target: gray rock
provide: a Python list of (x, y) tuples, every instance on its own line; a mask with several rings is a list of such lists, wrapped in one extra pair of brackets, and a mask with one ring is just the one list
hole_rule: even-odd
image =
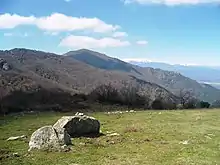
[(62, 150), (62, 146), (67, 145), (69, 145), (71, 142), (71, 140), (68, 134), (64, 131), (60, 130), (60, 132), (58, 132), (51, 126), (45, 126), (41, 128), (40, 128), (33, 133), (30, 140), (29, 145), (29, 151), (34, 150), (32, 149), (45, 150), (58, 150), (58, 151)]
[(53, 126), (53, 128), (57, 130), (57, 132), (64, 131), (64, 130), (72, 137), (82, 136), (91, 135), (96, 135), (100, 133), (100, 122), (94, 118), (89, 116), (83, 115), (82, 113), (78, 113), (74, 116), (65, 116), (58, 120)]
[(10, 67), (8, 63), (4, 63), (2, 67), (2, 69), (6, 71), (10, 70)]
[(7, 71), (10, 70), (10, 66), (7, 62), (6, 60), (0, 58), (0, 69)]

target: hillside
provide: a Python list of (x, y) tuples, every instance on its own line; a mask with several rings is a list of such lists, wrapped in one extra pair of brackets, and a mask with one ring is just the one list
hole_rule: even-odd
[(119, 87), (126, 83), (131, 83), (140, 86), (142, 91), (149, 96), (151, 101), (160, 96), (167, 100), (174, 101), (178, 98), (162, 87), (156, 84), (145, 81), (139, 81), (135, 76), (131, 76), (128, 72), (114, 71), (105, 70), (93, 67), (93, 66), (80, 62), (70, 57), (57, 55), (55, 54), (38, 51), (25, 49), (13, 49), (8, 51), (0, 51), (0, 58), (7, 62), (11, 69), (7, 70), (0, 69), (0, 75), (1, 79), (0, 83), (1, 93), (1, 97), (9, 95), (15, 91), (21, 90), (25, 92), (34, 92), (39, 91), (39, 88), (43, 88), (45, 93), (45, 90), (51, 93), (47, 96), (52, 96), (51, 92), (58, 91), (59, 91), (71, 94), (78, 93), (83, 93), (87, 94), (97, 86), (101, 84), (111, 83)]
[(196, 81), (182, 75), (176, 72), (170, 71), (166, 71), (159, 69), (155, 69), (148, 67), (141, 67), (127, 63), (117, 59), (109, 57), (100, 53), (84, 49), (82, 50), (76, 51), (72, 51), (65, 54), (66, 56), (74, 58), (74, 59), (85, 63), (97, 68), (108, 70), (122, 71), (126, 73), (128, 73), (144, 81), (151, 82), (159, 85), (163, 87), (172, 92), (174, 93), (172, 94), (178, 95), (181, 89), (189, 90), (193, 92), (199, 99), (212, 102), (215, 100), (220, 98), (220, 91), (213, 87), (208, 85), (204, 85), (199, 83)]

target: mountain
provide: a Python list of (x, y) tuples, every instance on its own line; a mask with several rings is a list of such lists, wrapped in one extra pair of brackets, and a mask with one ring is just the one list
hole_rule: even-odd
[[(69, 94), (82, 93), (88, 93), (101, 84), (111, 83), (119, 87), (125, 84), (131, 83), (140, 87), (143, 93), (147, 94), (152, 101), (156, 98), (161, 97), (167, 100), (174, 101), (178, 100), (177, 95), (181, 89), (191, 90), (191, 88), (200, 99), (211, 101), (218, 99), (220, 95), (220, 91), (209, 85), (200, 84), (196, 81), (186, 77), (176, 72), (166, 71), (160, 69), (146, 68), (141, 67), (124, 62), (118, 59), (112, 58), (100, 53), (84, 49), (76, 51), (69, 52), (64, 55), (59, 55), (40, 51), (25, 49), (19, 49), (17, 48), (12, 50), (0, 51), (0, 98), (5, 97), (16, 91), (21, 91), (28, 92), (39, 91), (39, 87), (47, 91), (58, 91)], [(47, 102), (56, 95), (50, 93), (45, 95), (43, 91), (42, 96), (47, 97)], [(67, 104), (63, 96), (64, 95), (55, 97), (63, 98), (55, 101), (56, 102), (62, 100)], [(26, 97), (29, 99), (30, 95)], [(36, 96), (32, 95), (30, 96), (34, 97)]]
[[(131, 75), (141, 80), (154, 83), (159, 85), (172, 92), (173, 94), (178, 95), (181, 89), (190, 90), (194, 92), (194, 93), (199, 99), (207, 101), (213, 101), (220, 98), (220, 91), (213, 87), (209, 85), (201, 84), (194, 80), (182, 75), (179, 73), (172, 71), (166, 71), (159, 69), (154, 69), (150, 67), (142, 67), (128, 63), (125, 62), (118, 59), (112, 58), (100, 53), (84, 49), (77, 51), (72, 51), (65, 54), (65, 56), (70, 57), (81, 62), (83, 62), (91, 66), (108, 71), (112, 70), (117, 71), (123, 72)], [(169, 70), (168, 68), (165, 69)], [(116, 66), (118, 67), (113, 67)]]
[(187, 77), (191, 78), (198, 81), (202, 83), (206, 83), (217, 87), (220, 87), (220, 67), (214, 67), (196, 66), (192, 66), (176, 65), (172, 65), (164, 63), (156, 62), (139, 62), (130, 60), (126, 62), (133, 64), (134, 65), (135, 65), (143, 67), (152, 67), (152, 68), (165, 70), (178, 72), (182, 74)]
[(138, 73), (138, 71), (130, 64), (115, 58), (112, 58), (104, 54), (97, 52), (85, 49), (81, 49), (76, 51), (71, 51), (65, 54), (64, 55), (64, 56), (73, 57), (74, 59), (90, 65), (100, 69), (111, 70), (123, 71), (128, 72), (134, 72)]
[[(125, 83), (131, 83), (140, 86), (143, 92), (149, 95), (151, 100), (153, 100), (160, 96), (168, 100), (177, 101), (175, 100), (179, 99), (170, 92), (164, 88), (154, 83), (143, 80), (139, 80), (136, 76), (130, 74), (130, 72), (134, 72), (138, 75), (132, 65), (120, 61), (100, 54), (100, 59), (111, 60), (115, 65), (116, 71), (112, 66), (108, 69), (100, 69), (102, 65), (98, 67), (92, 66), (80, 61), (73, 58), (68, 55), (64, 56), (59, 55), (40, 51), (25, 49), (11, 49), (13, 50), (0, 51), (0, 58), (8, 65), (10, 69), (6, 70), (0, 68), (0, 97), (5, 97), (16, 91), (23, 91), (25, 92), (36, 91), (40, 88), (51, 91), (62, 91), (66, 93), (72, 94), (77, 93), (88, 93), (94, 89), (97, 86), (101, 84), (111, 83), (117, 86), (121, 86)], [(48, 94), (52, 100), (53, 96), (54, 95)], [(81, 50), (76, 52), (80, 53), (85, 52)], [(91, 55), (95, 57), (99, 57), (93, 54)], [(117, 61), (119, 62), (117, 65)], [(45, 95), (42, 96), (46, 97)]]

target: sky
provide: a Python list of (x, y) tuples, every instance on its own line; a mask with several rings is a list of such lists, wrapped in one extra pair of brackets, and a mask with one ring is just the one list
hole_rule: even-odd
[(198, 65), (211, 66), (220, 66), (220, 0), (0, 0), (0, 49), (27, 48), (62, 54), (68, 51), (85, 48), (105, 53), (110, 56), (126, 60), (148, 61), (165, 62), (171, 64)]

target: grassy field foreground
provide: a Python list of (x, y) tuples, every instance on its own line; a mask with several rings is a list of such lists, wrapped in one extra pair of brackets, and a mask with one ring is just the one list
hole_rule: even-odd
[[(102, 113), (97, 113), (89, 114), (100, 120), (101, 124), (101, 129), (103, 133), (111, 132), (120, 134), (120, 136), (103, 136), (96, 138), (81, 138), (73, 139), (72, 151), (63, 153), (35, 152), (28, 153), (28, 139), (25, 141), (5, 141), (9, 136), (27, 135), (29, 139), (31, 135), (36, 129), (45, 125), (52, 125), (62, 116), (68, 114), (52, 113), (46, 113), (8, 117), (2, 118), (0, 128), (0, 164), (5, 165), (17, 164), (32, 165), (76, 165), (74, 164), (84, 165), (157, 165), (161, 164), (166, 165), (220, 165), (220, 110), (206, 110), (200, 111), (149, 111), (132, 113), (114, 114), (109, 115)], [(6, 156), (13, 153), (18, 153), (19, 157), (15, 156)]]

